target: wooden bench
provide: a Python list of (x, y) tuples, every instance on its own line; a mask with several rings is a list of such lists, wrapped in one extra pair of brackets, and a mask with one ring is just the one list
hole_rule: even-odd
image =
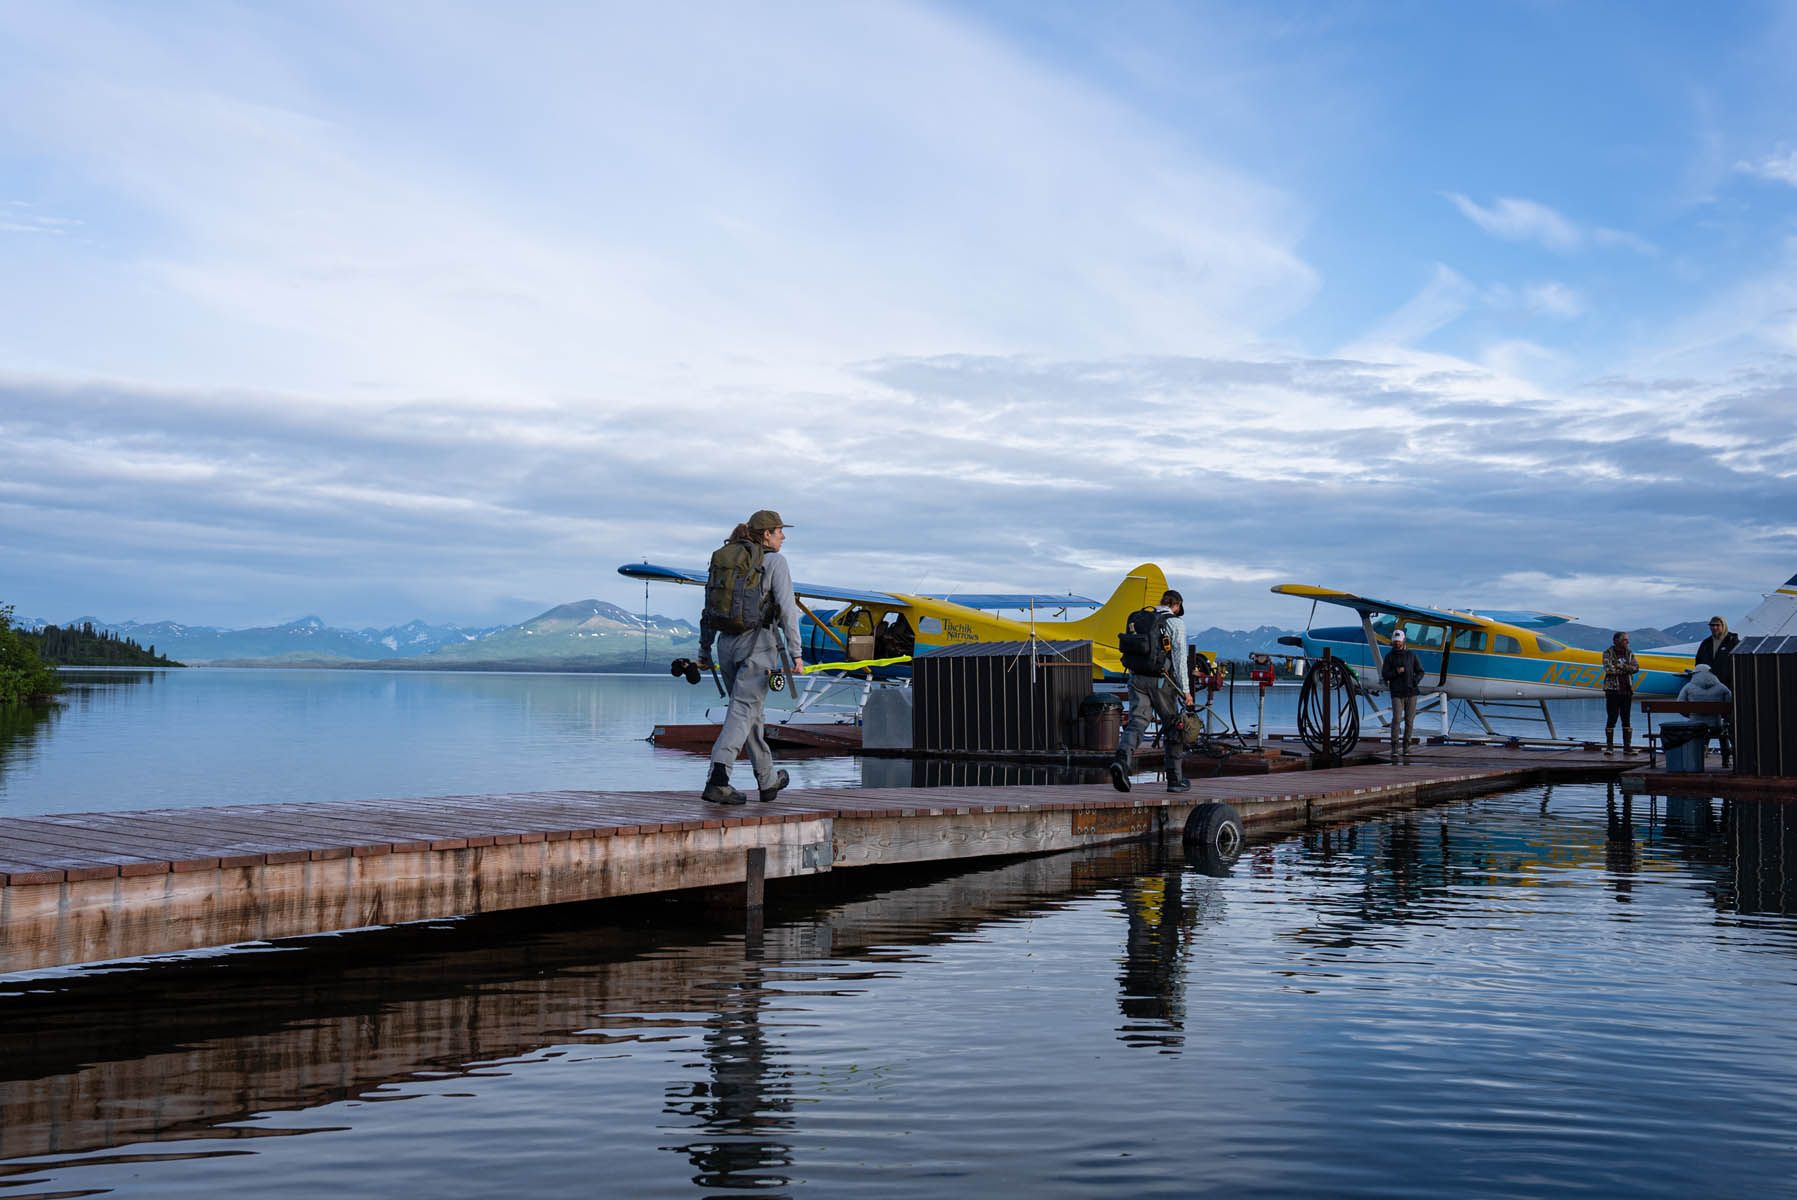
[(1683, 701), (1666, 699), (1642, 700), (1640, 706), (1647, 719), (1646, 740), (1649, 754), (1648, 767), (1653, 768), (1659, 736), (1653, 730), (1653, 713), (1661, 713), (1686, 716), (1716, 716), (1722, 718), (1722, 731), (1731, 732), (1733, 708), (1732, 701)]

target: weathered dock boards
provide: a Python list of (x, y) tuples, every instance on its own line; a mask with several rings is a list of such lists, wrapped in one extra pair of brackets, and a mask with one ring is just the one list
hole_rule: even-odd
[(428, 919), (876, 866), (1048, 852), (1179, 832), (1195, 804), (1222, 799), (1238, 807), (1248, 825), (1313, 821), (1359, 809), (1515, 786), (1547, 776), (1617, 774), (1639, 764), (1578, 751), (1547, 753), (1480, 747), (1445, 747), (1418, 752), (1412, 764), (1207, 779), (1177, 797), (1148, 782), (1126, 795), (1102, 786), (910, 789), (828, 789), (789, 792), (776, 803), (732, 808), (707, 807), (689, 792), (555, 792), (350, 803), (255, 805), (0, 818), (0, 973)]

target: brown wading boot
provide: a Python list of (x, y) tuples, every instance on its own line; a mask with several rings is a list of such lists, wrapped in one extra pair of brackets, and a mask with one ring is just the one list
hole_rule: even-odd
[(789, 785), (790, 779), (788, 772), (784, 769), (778, 769), (777, 774), (777, 780), (773, 786), (760, 788), (758, 798), (760, 802), (768, 802), (773, 800), (779, 792)]
[(706, 802), (727, 805), (741, 805), (746, 803), (746, 796), (732, 786), (729, 782), (728, 768), (723, 764), (713, 763), (706, 785), (702, 793), (702, 799)]
[(1612, 730), (1606, 729), (1606, 743), (1604, 753), (1607, 757), (1613, 755), (1614, 751), (1614, 736)]
[(1629, 727), (1625, 726), (1623, 730), (1623, 753), (1627, 755), (1632, 753), (1632, 731)]

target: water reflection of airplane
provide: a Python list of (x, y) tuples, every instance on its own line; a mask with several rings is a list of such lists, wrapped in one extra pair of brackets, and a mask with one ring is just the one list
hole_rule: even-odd
[[(1105, 603), (1078, 596), (1046, 594), (905, 594), (796, 583), (794, 591), (805, 611), (800, 622), (802, 652), (808, 663), (878, 662), (963, 643), (1091, 640), (1096, 672), (1122, 673), (1116, 643), (1129, 613), (1157, 602), (1167, 586), (1164, 572), (1155, 564), (1142, 564), (1128, 574)], [(704, 586), (706, 573), (640, 562), (619, 567), (619, 574), (648, 581)], [(887, 677), (910, 673), (907, 663), (890, 663), (870, 670)], [(844, 606), (814, 612), (805, 601), (820, 601)], [(1070, 620), (1065, 615), (1074, 609), (1091, 609), (1090, 615)], [(1000, 616), (1000, 611), (1028, 615)]]
[[(1314, 601), (1356, 610), (1362, 619), (1358, 626), (1310, 627), (1301, 636), (1282, 638), (1283, 643), (1300, 646), (1307, 657), (1320, 658), (1325, 650), (1356, 673), (1363, 688), (1381, 693), (1380, 668), (1394, 631), (1402, 627), (1408, 644), (1433, 680), (1419, 699), (1419, 710), (1431, 704), (1439, 708), (1442, 732), (1448, 731), (1448, 701), (1463, 700), (1487, 734), (1496, 735), (1489, 718), (1544, 722), (1550, 738), (1556, 735), (1546, 700), (1587, 699), (1602, 695), (1602, 652), (1568, 646), (1543, 632), (1574, 619), (1565, 615), (1525, 611), (1431, 608), (1372, 598), (1330, 588), (1282, 583), (1271, 591)], [(1698, 646), (1694, 644), (1636, 652), (1642, 670), (1634, 682), (1638, 699), (1672, 698), (1681, 687)], [(1735, 630), (1743, 637), (1797, 630), (1797, 576), (1744, 617)], [(1539, 715), (1518, 715), (1517, 708), (1538, 708)]]

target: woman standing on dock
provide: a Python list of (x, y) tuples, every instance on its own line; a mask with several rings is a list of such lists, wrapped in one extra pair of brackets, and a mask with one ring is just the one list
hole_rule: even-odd
[(1614, 753), (1614, 730), (1619, 717), (1622, 725), (1624, 754), (1631, 752), (1632, 731), (1630, 719), (1633, 690), (1633, 679), (1640, 669), (1638, 661), (1630, 648), (1630, 639), (1628, 633), (1619, 631), (1613, 635), (1612, 645), (1603, 652), (1604, 677), (1603, 682), (1606, 704), (1606, 754)]

